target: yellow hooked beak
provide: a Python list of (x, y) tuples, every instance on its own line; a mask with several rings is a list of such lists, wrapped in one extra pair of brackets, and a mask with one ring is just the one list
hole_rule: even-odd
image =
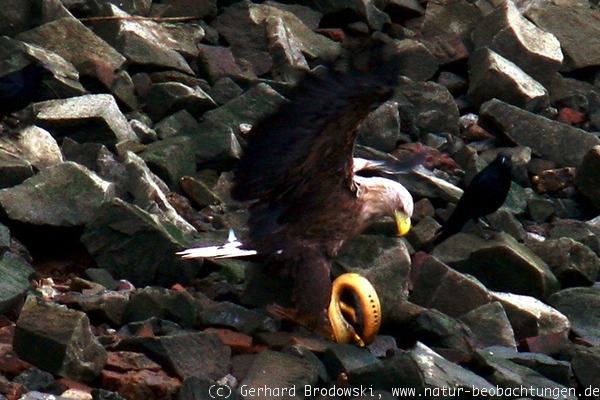
[(402, 236), (406, 235), (409, 231), (411, 227), (411, 222), (410, 218), (407, 214), (402, 211), (398, 210), (397, 209), (394, 213), (395, 221), (396, 219), (397, 232), (398, 236)]

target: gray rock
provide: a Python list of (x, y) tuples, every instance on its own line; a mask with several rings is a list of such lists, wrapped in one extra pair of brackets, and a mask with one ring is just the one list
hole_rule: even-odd
[(553, 308), (532, 297), (519, 295), (508, 293), (492, 292), (493, 299), (501, 302), (512, 325), (515, 335), (517, 341), (530, 337), (547, 335), (561, 333), (567, 333), (571, 326), (568, 318), (560, 312)]
[(412, 226), (407, 238), (415, 249), (419, 249), (428, 244), (432, 242), (436, 234), (442, 226), (431, 216), (427, 216), (422, 219), (416, 224)]
[(362, 368), (355, 368), (352, 373), (348, 375), (350, 385), (357, 387), (361, 385), (375, 389), (386, 390), (390, 391), (400, 387), (410, 390), (423, 390), (425, 385), (423, 376), (417, 364), (413, 358), (411, 352), (402, 350), (396, 350), (392, 354), (376, 363), (372, 363)]
[(537, 27), (522, 15), (511, 0), (504, 1), (492, 12), (482, 19), (472, 32), (471, 36), (476, 48), (487, 47), (516, 64), (529, 75), (543, 84), (547, 82), (554, 73), (558, 71), (563, 60), (560, 43), (555, 36)]
[(34, 296), (29, 296), (22, 309), (17, 322), (13, 343), (14, 349), (21, 359), (25, 360), (41, 369), (75, 380), (91, 381), (98, 376), (106, 361), (106, 352), (93, 335), (90, 329), (88, 317), (83, 313), (50, 303), (46, 303)]
[[(195, 23), (191, 22), (183, 23), (161, 23), (160, 26), (168, 35), (171, 39), (164, 44), (183, 55), (187, 59), (192, 59), (198, 56), (199, 52), (198, 46), (205, 37), (206, 33), (200, 22)], [(190, 3), (194, 3), (191, 0), (186, 0)]]
[(432, 254), (458, 271), (471, 274), (478, 278), (489, 289), (534, 296), (542, 299), (558, 290), (559, 284), (546, 263), (525, 246), (516, 242), (514, 238), (504, 233), (496, 234), (491, 240), (485, 240), (470, 234), (460, 233), (453, 236), (435, 248)]
[(514, 348), (496, 346), (485, 349), (493, 353), (494, 357), (502, 358), (531, 369), (539, 373), (548, 379), (568, 387), (572, 378), (570, 362), (557, 360), (545, 354), (529, 352), (519, 352)]
[(480, 114), (485, 122), (498, 129), (512, 141), (520, 145), (530, 147), (535, 155), (555, 162), (560, 166), (578, 166), (588, 151), (594, 146), (600, 144), (600, 138), (588, 132), (531, 113), (505, 103), (499, 100), (493, 99), (481, 105)]
[(211, 82), (215, 82), (222, 78), (230, 78), (234, 80), (246, 80), (254, 76), (254, 74), (243, 70), (237, 62), (231, 48), (216, 46), (211, 46), (204, 44), (199, 44), (199, 55), (197, 60), (199, 71)]
[(554, 215), (556, 211), (554, 203), (551, 199), (537, 196), (536, 196), (529, 199), (527, 205), (527, 209), (530, 216), (534, 221), (538, 223), (542, 223), (548, 220)]
[(149, 144), (140, 156), (152, 171), (162, 179), (169, 187), (174, 189), (178, 187), (178, 181), (182, 176), (193, 175), (196, 170), (196, 158), (194, 152), (194, 148), (196, 141), (192, 137), (185, 135), (180, 135), (171, 137)]
[(600, 145), (591, 148), (584, 156), (580, 166), (577, 169), (575, 183), (578, 190), (585, 196), (598, 208), (600, 208), (600, 178), (597, 172), (600, 167)]
[(340, 253), (334, 261), (335, 265), (340, 266), (344, 272), (355, 272), (361, 274), (369, 280), (376, 290), (382, 306), (382, 314), (385, 315), (389, 310), (408, 297), (408, 293), (410, 266), (410, 258), (407, 247), (401, 239), (372, 235), (361, 235), (346, 242)]
[(515, 216), (515, 215), (505, 208), (501, 208), (493, 213), (486, 216), (486, 218), (494, 230), (505, 232), (520, 242), (525, 241), (526, 233), (521, 223)]
[[(528, 388), (529, 392), (527, 394), (539, 399), (577, 399), (574, 390), (552, 381), (534, 370), (502, 357), (496, 356), (493, 348), (489, 349), (476, 351), (475, 361), (479, 367), (489, 369), (490, 372), (484, 375), (489, 381), (498, 386), (494, 387), (494, 392), (488, 394), (495, 395), (499, 395), (501, 388), (512, 390), (515, 388)], [(524, 393), (518, 392), (521, 396)]]
[(548, 92), (543, 86), (520, 69), (517, 65), (501, 56), (488, 48), (481, 48), (473, 53), (469, 60), (469, 74), (470, 78), (469, 95), (476, 107), (487, 101), (494, 98), (530, 111), (540, 110), (548, 106)]
[(259, 76), (265, 74), (272, 69), (272, 59), (268, 51), (269, 44), (265, 32), (265, 25), (268, 17), (277, 17), (281, 19), (291, 37), (295, 38), (304, 54), (312, 59), (317, 58), (327, 61), (332, 61), (339, 56), (341, 49), (340, 44), (314, 32), (292, 13), (264, 4), (254, 4), (250, 2), (239, 2), (228, 7), (214, 20), (213, 25), (221, 35), (230, 45), (233, 52), (237, 58), (246, 60), (251, 64), (255, 74)]
[(416, 40), (411, 39), (393, 40), (395, 54), (403, 60), (402, 65), (398, 73), (416, 81), (424, 81), (433, 77), (437, 71), (439, 66), (439, 62), (429, 49), (428, 45)]
[(136, 290), (131, 293), (130, 299), (123, 312), (123, 320), (129, 322), (142, 321), (152, 317), (170, 320), (186, 328), (191, 328), (195, 324), (197, 317), (197, 305), (191, 296), (184, 292), (175, 292), (167, 289), (155, 287), (149, 287)]
[(477, 349), (491, 346), (505, 346), (516, 350), (517, 345), (514, 336), (514, 332), (505, 311), (500, 302), (495, 301), (476, 308), (461, 316), (460, 320), (470, 328), (474, 336)]
[(447, 88), (434, 82), (414, 82), (407, 80), (403, 80), (400, 84), (393, 98), (399, 105), (403, 119), (402, 111), (407, 112), (413, 120), (412, 122), (422, 134), (429, 133), (458, 133), (459, 127), (459, 112), (456, 103)]
[(67, 137), (62, 140), (61, 149), (66, 160), (75, 162), (97, 173), (102, 178), (108, 181), (113, 181), (123, 168), (116, 158), (115, 155), (108, 150), (106, 146), (96, 143), (84, 143), (80, 144)]
[(470, 33), (481, 19), (483, 15), (482, 11), (476, 4), (467, 2), (460, 2), (438, 3), (434, 2), (427, 4), (423, 26), (423, 34), (428, 36), (440, 34), (447, 34), (456, 35), (464, 39), (469, 38)]
[(554, 239), (558, 239), (564, 237), (569, 237), (587, 246), (594, 251), (600, 257), (600, 226), (594, 226), (593, 224), (582, 221), (570, 220), (557, 220), (554, 221), (550, 230), (550, 234), (549, 238)]
[(36, 391), (61, 393), (63, 388), (61, 385), (56, 382), (52, 374), (41, 370), (35, 367), (33, 367), (16, 376), (13, 381), (24, 386), (27, 391)]
[[(568, 3), (564, 4), (551, 4), (530, 8), (525, 15), (539, 27), (555, 35), (558, 39), (565, 57), (563, 70), (568, 71), (600, 65), (600, 26), (598, 22), (598, 13), (596, 9), (592, 9), (587, 6), (577, 6)], [(578, 27), (574, 30), (567, 27)]]
[(140, 143), (144, 144), (151, 143), (157, 140), (158, 138), (157, 132), (144, 122), (136, 119), (131, 119), (129, 122), (132, 129), (136, 135)]
[(362, 122), (358, 128), (359, 131), (358, 142), (364, 145), (369, 146), (381, 151), (390, 152), (395, 149), (401, 137), (400, 130), (400, 117), (397, 103), (390, 101), (384, 103), (374, 111)]
[(218, 108), (205, 113), (204, 119), (218, 126), (224, 125), (238, 132), (240, 124), (244, 123), (252, 125), (264, 117), (274, 112), (279, 106), (285, 102), (285, 98), (278, 93), (267, 84), (261, 83), (250, 89), (240, 96), (232, 100)]
[[(191, 74), (194, 73), (181, 54), (177, 52), (178, 48), (177, 43), (171, 36), (168, 31), (156, 22), (148, 20), (137, 20), (116, 19), (106, 21), (101, 24), (92, 24), (95, 33), (111, 45), (127, 58), (128, 63), (135, 65), (150, 66), (174, 69)], [(104, 16), (111, 16), (125, 18), (130, 16), (113, 4), (106, 3), (100, 7), (97, 13)]]
[(42, 99), (59, 97), (61, 98), (82, 95), (88, 92), (79, 82), (79, 73), (71, 63), (59, 55), (42, 47), (6, 37), (0, 37), (0, 59), (11, 59), (9, 66), (18, 69), (22, 68), (34, 60), (43, 66), (49, 73), (39, 91), (38, 98)]
[(424, 256), (425, 259), (414, 257), (411, 274), (412, 278), (412, 288), (409, 299), (413, 303), (429, 308), (436, 309), (453, 317), (457, 317), (490, 302), (492, 298), (490, 294), (482, 284), (471, 276), (462, 274), (442, 263), (432, 256)]
[(30, 163), (10, 152), (7, 152), (0, 149), (0, 188), (9, 188), (20, 184), (28, 178), (32, 176), (34, 173), (33, 169)]
[(35, 104), (34, 109), (36, 123), (48, 130), (56, 137), (67, 136), (78, 142), (93, 142), (105, 144), (111, 146), (121, 141), (137, 139), (125, 117), (119, 109), (112, 95), (104, 94), (86, 95), (67, 99), (51, 100)]
[(199, 87), (190, 87), (178, 82), (167, 82), (153, 84), (146, 98), (146, 110), (149, 116), (154, 120), (158, 120), (166, 115), (171, 114), (179, 110), (186, 110), (192, 115), (199, 116), (204, 112), (217, 106), (213, 99)]
[(55, 139), (45, 130), (31, 124), (12, 135), (6, 135), (0, 136), (0, 146), (3, 150), (15, 155), (26, 161), (37, 170), (41, 170), (54, 165), (62, 163), (63, 159), (61, 151)]
[(10, 219), (32, 224), (42, 224), (58, 226), (78, 226), (86, 224), (92, 220), (103, 202), (113, 196), (113, 189), (111, 185), (86, 168), (72, 162), (67, 162), (44, 169), (36, 175), (28, 179), (21, 184), (12, 188), (0, 190), (0, 204)]
[(114, 326), (119, 326), (123, 324), (124, 320), (123, 316), (130, 299), (130, 293), (126, 291), (105, 291), (98, 294), (82, 294), (75, 292), (70, 292), (60, 297), (60, 303), (68, 305), (76, 305), (76, 308), (81, 310), (96, 320), (101, 320), (109, 323)]
[(170, 191), (165, 183), (152, 173), (141, 158), (130, 152), (125, 155), (122, 164), (124, 168), (123, 176), (118, 181), (119, 191), (128, 194), (128, 198), (131, 203), (152, 214), (161, 222), (165, 224), (172, 224), (186, 234), (195, 234), (197, 230), (181, 217), (171, 204), (168, 198)]
[(167, 285), (176, 282), (186, 282), (197, 273), (198, 263), (193, 261), (183, 261), (174, 253), (189, 245), (189, 239), (186, 234), (170, 223), (163, 223), (155, 216), (146, 212), (140, 208), (117, 199), (105, 203), (97, 212), (95, 219), (88, 224), (81, 239), (98, 266), (106, 269), (117, 278), (129, 280), (136, 285), (141, 286), (155, 283)]
[(200, 1), (192, 0), (170, 0), (169, 2), (160, 4), (154, 3), (152, 5), (152, 11), (158, 16), (164, 16), (183, 17), (194, 16), (202, 18), (212, 19), (217, 13), (217, 0), (204, 0)]
[(334, 344), (329, 346), (323, 355), (323, 362), (328, 372), (329, 376), (336, 377), (341, 373), (345, 372), (351, 375), (357, 371), (363, 371), (367, 368), (375, 368), (379, 369), (381, 366), (381, 361), (372, 354), (367, 349), (348, 344)]
[(110, 92), (127, 108), (131, 110), (135, 110), (139, 109), (139, 104), (134, 83), (128, 72), (123, 70), (116, 73), (113, 81), (110, 87)]
[(0, 35), (12, 36), (41, 24), (63, 17), (72, 16), (68, 10), (63, 5), (60, 0), (50, 0), (39, 3), (35, 0), (27, 0), (16, 3), (7, 3), (0, 12)]
[(600, 351), (598, 347), (590, 347), (576, 346), (574, 350), (574, 355), (571, 361), (574, 374), (577, 380), (585, 390), (587, 395), (592, 395), (591, 397), (597, 399), (600, 394), (596, 388), (600, 387), (600, 378), (596, 372), (600, 366)]
[(216, 205), (223, 204), (223, 202), (216, 193), (213, 192), (209, 186), (208, 186), (202, 181), (193, 177), (187, 176), (183, 176), (180, 180), (180, 185), (182, 190), (190, 201), (200, 209), (210, 205)]
[(15, 307), (23, 297), (26, 292), (29, 288), (29, 277), (34, 271), (30, 264), (24, 258), (7, 251), (0, 256), (0, 313), (6, 313)]
[(588, 247), (570, 238), (563, 237), (559, 239), (549, 239), (545, 241), (536, 243), (531, 243), (527, 246), (547, 263), (561, 283), (562, 288), (576, 286), (588, 286), (595, 283), (600, 269), (600, 258)]
[(402, 335), (416, 341), (422, 339), (429, 346), (449, 351), (449, 353), (458, 356), (467, 357), (473, 350), (474, 337), (471, 331), (465, 324), (460, 321), (434, 309), (426, 309), (420, 313), (405, 326)]
[(390, 22), (388, 15), (380, 10), (377, 2), (370, 0), (352, 0), (348, 1), (340, 0), (329, 0), (316, 3), (318, 9), (325, 14), (333, 14), (347, 12), (350, 10), (362, 18), (372, 30), (381, 30), (385, 24)]
[(265, 26), (267, 38), (269, 42), (269, 53), (271, 54), (273, 62), (272, 73), (274, 79), (281, 81), (294, 83), (298, 81), (306, 71), (310, 69), (308, 64), (301, 50), (301, 45), (293, 35), (291, 35), (286, 25), (281, 17), (275, 16), (268, 16), (265, 21)]
[(600, 342), (600, 332), (598, 329), (600, 322), (600, 313), (598, 307), (600, 303), (600, 288), (594, 287), (577, 287), (561, 290), (548, 298), (548, 303), (559, 311), (567, 316), (572, 325), (571, 331), (597, 346)]
[(106, 81), (104, 74), (108, 71), (114, 71), (120, 68), (126, 59), (112, 47), (77, 20), (71, 17), (58, 19), (22, 33), (16, 38), (28, 43), (37, 45), (54, 52), (73, 64), (81, 74), (95, 77), (102, 82)]
[[(287, 400), (304, 398), (304, 386), (314, 386), (318, 378), (318, 369), (306, 359), (292, 355), (269, 350), (265, 350), (258, 354), (251, 365), (245, 377), (240, 383), (238, 391), (242, 399), (250, 399), (258, 396), (262, 399), (268, 400), (283, 399)], [(282, 390), (279, 392), (250, 392), (253, 390), (263, 389), (266, 387)], [(292, 388), (296, 389), (295, 393), (288, 392)], [(247, 391), (241, 392), (244, 387)], [(287, 392), (282, 392), (287, 388)]]
[(119, 284), (119, 282), (113, 278), (111, 274), (107, 270), (100, 268), (87, 268), (84, 272), (86, 277), (92, 281), (92, 282), (97, 283), (109, 290), (116, 290)]
[(196, 131), (198, 127), (198, 123), (196, 120), (187, 110), (183, 109), (172, 114), (164, 118), (155, 124), (154, 128), (157, 133), (159, 138), (162, 139), (182, 134), (191, 134)]
[(215, 82), (211, 89), (210, 94), (217, 104), (222, 105), (242, 94), (243, 90), (229, 77), (224, 77), (215, 81)]
[(425, 169), (420, 169), (418, 168), (405, 175), (398, 176), (398, 181), (404, 185), (413, 195), (431, 198), (437, 198), (455, 203), (459, 200), (463, 193), (463, 190), (453, 184), (435, 176), (430, 172)]
[(228, 302), (220, 302), (207, 307), (200, 311), (199, 316), (200, 323), (206, 326), (222, 326), (234, 329), (243, 333), (250, 335), (260, 331), (275, 331), (276, 326), (273, 319), (260, 312), (247, 309), (236, 304)]
[(428, 347), (418, 341), (416, 345), (410, 352), (411, 358), (414, 360), (423, 377), (426, 388), (431, 388), (432, 397), (459, 397), (469, 389), (471, 395), (474, 390), (482, 391), (485, 390), (493, 390), (495, 387), (483, 378), (464, 368), (445, 359)]
[(128, 13), (132, 14), (141, 15), (148, 15), (151, 9), (152, 1), (150, 0), (108, 0), (107, 3), (116, 4)]
[(118, 394), (118, 393), (102, 389), (93, 388), (91, 392), (93, 400), (126, 400), (125, 398)]

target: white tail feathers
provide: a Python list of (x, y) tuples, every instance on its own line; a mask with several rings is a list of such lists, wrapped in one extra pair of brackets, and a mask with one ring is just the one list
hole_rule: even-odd
[(242, 243), (237, 238), (233, 230), (230, 230), (228, 239), (226, 244), (215, 246), (199, 247), (187, 249), (176, 254), (181, 255), (183, 259), (200, 258), (213, 258), (217, 259), (228, 258), (233, 258), (258, 254), (256, 250), (242, 249)]

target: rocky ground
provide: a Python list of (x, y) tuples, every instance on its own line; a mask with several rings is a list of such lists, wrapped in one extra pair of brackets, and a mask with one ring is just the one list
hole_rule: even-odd
[[(36, 61), (49, 72), (27, 108), (6, 120), (0, 139), (0, 314), (0, 399), (117, 399), (304, 398), (308, 386), (313, 398), (468, 398), (477, 397), (561, 399), (600, 399), (600, 286), (596, 283), (600, 266), (600, 13), (597, 0), (436, 1), (418, 0), (336, 0), (260, 3), (207, 0), (24, 0), (0, 4), (0, 77)], [(277, 108), (303, 71), (344, 58), (349, 46), (371, 36), (393, 42), (407, 64), (395, 97), (376, 110), (361, 127), (358, 155), (379, 159), (419, 152), (428, 153), (425, 168), (401, 177), (416, 200), (413, 232), (405, 239), (394, 238), (389, 221), (383, 221), (347, 245), (334, 264), (334, 272), (359, 271), (374, 283), (383, 304), (383, 329), (369, 348), (335, 344), (266, 315), (260, 305), (285, 298), (290, 289), (249, 260), (182, 261), (174, 253), (193, 244), (222, 243), (230, 227), (243, 235), (246, 210), (228, 197), (232, 167), (244, 149), (244, 133), (259, 119)], [(468, 181), (502, 150), (512, 155), (515, 179), (503, 208), (486, 218), (490, 227), (470, 222), (461, 233), (432, 249), (431, 240)], [(417, 390), (412, 396), (395, 392), (399, 387)]]

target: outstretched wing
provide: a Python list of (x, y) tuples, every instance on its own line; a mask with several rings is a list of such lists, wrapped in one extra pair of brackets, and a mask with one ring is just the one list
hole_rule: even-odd
[[(254, 245), (268, 237), (273, 242), (273, 235), (286, 230), (305, 231), (309, 228), (316, 237), (330, 235), (326, 217), (340, 211), (354, 199), (352, 183), (353, 179), (352, 153), (357, 133), (356, 128), (365, 117), (391, 95), (398, 73), (397, 62), (390, 62), (388, 66), (382, 65), (367, 72), (354, 70), (345, 73), (329, 70), (322, 74), (306, 76), (287, 102), (274, 114), (255, 125), (249, 134), (248, 146), (235, 171), (233, 197), (241, 201), (258, 200), (251, 209), (250, 235)], [(314, 224), (323, 224), (320, 233)]]

